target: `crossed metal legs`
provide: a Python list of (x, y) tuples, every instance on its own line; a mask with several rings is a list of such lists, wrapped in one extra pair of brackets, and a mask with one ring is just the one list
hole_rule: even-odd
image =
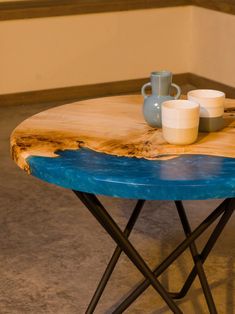
[[(152, 271), (147, 265), (128, 239), (128, 237), (134, 226), (140, 212), (144, 204), (144, 200), (139, 200), (136, 205), (124, 231), (121, 230), (96, 197), (95, 195), (77, 191), (73, 191), (90, 211), (118, 245), (104, 273), (93, 297), (87, 309), (86, 314), (94, 313), (97, 304), (113, 271), (122, 251), (125, 253), (146, 279), (141, 283), (130, 294), (113, 312), (113, 314), (123, 313), (135, 300), (142, 293), (151, 285), (160, 295), (165, 301), (173, 313), (179, 314), (183, 313), (173, 299), (179, 299), (185, 296), (192, 284), (198, 274), (207, 303), (210, 314), (217, 314), (216, 309), (203, 267), (203, 264), (232, 214), (235, 207), (235, 199), (225, 199), (192, 233), (182, 202), (180, 201), (175, 201), (176, 206), (184, 231), (186, 238), (165, 260)], [(180, 292), (174, 293), (166, 291), (157, 278), (161, 274), (188, 248), (190, 248), (191, 254), (194, 262), (194, 266), (183, 286)], [(221, 217), (205, 246), (200, 254), (198, 253), (195, 241), (220, 215)]]

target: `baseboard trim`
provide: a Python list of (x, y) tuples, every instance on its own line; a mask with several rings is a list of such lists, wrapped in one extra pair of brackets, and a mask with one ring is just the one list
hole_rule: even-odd
[(219, 90), (224, 92), (228, 98), (235, 98), (235, 87), (230, 86), (204, 77), (192, 73), (188, 73), (188, 84), (190, 84), (197, 87), (198, 89), (203, 88)]
[(32, 18), (36, 18), (71, 15), (96, 13), (107, 12), (124, 11), (144, 9), (168, 7), (191, 5), (191, 0), (143, 0), (73, 0), (35, 0), (33, 1), (17, 1), (0, 3), (0, 20), (27, 19)]
[(196, 0), (192, 0), (192, 4), (196, 6), (201, 7), (208, 9), (217, 11), (229, 14), (235, 15), (235, 1), (233, 0)]
[[(85, 99), (108, 96), (139, 93), (142, 85), (150, 80), (147, 78), (141, 78), (139, 79), (128, 80), (120, 81), (79, 86), (66, 87), (44, 90), (24, 92), (0, 95), (0, 105), (27, 105), (39, 103), (56, 103), (67, 102)], [(174, 74), (174, 82), (180, 86), (188, 84), (195, 86), (197, 88), (206, 88), (224, 91), (227, 97), (231, 98), (235, 98), (235, 88), (191, 73)]]
[(234, 0), (156, 0), (81, 0), (36, 0), (32, 1), (22, 1), (0, 2), (0, 20), (13, 20), (22, 19), (39, 18), (61, 16), (107, 12), (123, 11), (145, 9), (182, 6), (193, 5), (230, 14), (235, 14), (235, 4)]
[[(126, 80), (113, 82), (101, 83), (89, 85), (66, 87), (44, 90), (23, 92), (19, 93), (9, 94), (0, 95), (0, 105), (14, 105), (27, 104), (42, 103), (55, 102), (74, 101), (84, 99), (100, 97), (116, 95), (137, 93), (141, 91), (140, 90), (142, 85), (150, 80), (147, 78), (139, 78), (141, 79)], [(174, 75), (174, 80), (177, 84), (181, 85), (186, 83), (188, 79), (188, 73)]]

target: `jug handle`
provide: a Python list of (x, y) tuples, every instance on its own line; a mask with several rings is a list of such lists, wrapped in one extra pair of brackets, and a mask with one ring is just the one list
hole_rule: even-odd
[(145, 84), (144, 84), (141, 89), (141, 93), (145, 99), (146, 98), (149, 96), (145, 93), (145, 91), (146, 87), (151, 86), (151, 83), (149, 82)]
[(173, 97), (176, 99), (178, 99), (180, 97), (181, 93), (181, 88), (177, 85), (173, 83), (172, 82), (171, 86), (175, 87), (177, 91), (177, 94)]

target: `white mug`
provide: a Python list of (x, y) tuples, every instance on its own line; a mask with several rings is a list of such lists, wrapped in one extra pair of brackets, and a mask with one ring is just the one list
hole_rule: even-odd
[(172, 144), (181, 145), (185, 145), (190, 144), (196, 141), (198, 135), (199, 117), (199, 104), (188, 100), (172, 100), (162, 103), (162, 126), (163, 136), (168, 143)]
[(224, 125), (223, 119), (225, 94), (221, 91), (206, 89), (199, 89), (197, 90), (193, 90), (188, 92), (187, 96), (188, 100), (197, 102), (200, 106), (200, 116), (199, 131), (206, 132), (212, 132), (220, 130)]

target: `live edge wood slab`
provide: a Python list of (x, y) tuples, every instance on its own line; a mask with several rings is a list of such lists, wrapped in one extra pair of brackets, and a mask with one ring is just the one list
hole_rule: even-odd
[(14, 130), (11, 136), (11, 148), (12, 156), (15, 161), (21, 168), (30, 173), (30, 168), (27, 158), (31, 156), (58, 157), (57, 152), (67, 150), (77, 150), (84, 147), (94, 151), (117, 156), (134, 157), (155, 160), (163, 160), (177, 157), (183, 154), (205, 155), (229, 157), (235, 158), (235, 114), (232, 108), (235, 108), (235, 100), (227, 99), (225, 104), (226, 112), (224, 117), (225, 123), (225, 128), (219, 132), (209, 133), (200, 133), (197, 142), (191, 145), (183, 146), (170, 145), (163, 138), (161, 129), (154, 129), (148, 126), (143, 119), (142, 110), (143, 98), (139, 95), (128, 95), (93, 99), (77, 102), (57, 107), (47, 110), (35, 115), (24, 121)]

